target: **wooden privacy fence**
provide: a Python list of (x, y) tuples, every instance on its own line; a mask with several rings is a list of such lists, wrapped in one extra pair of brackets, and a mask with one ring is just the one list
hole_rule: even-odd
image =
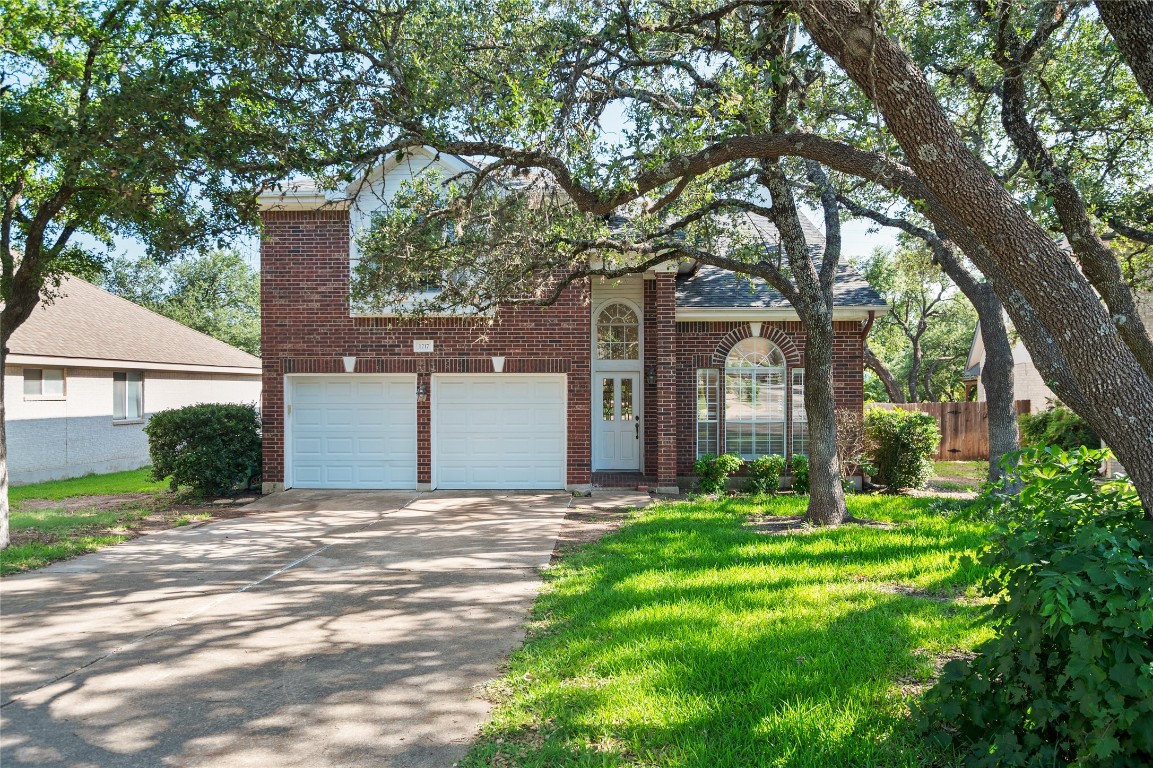
[[(889, 410), (897, 408), (912, 411), (919, 411), (933, 415), (937, 421), (941, 432), (941, 442), (936, 460), (987, 460), (989, 455), (987, 403), (983, 402), (922, 402), (901, 404), (887, 403), (865, 403), (865, 409), (877, 407)], [(1016, 400), (1015, 405), (1018, 414), (1030, 412), (1031, 400)]]

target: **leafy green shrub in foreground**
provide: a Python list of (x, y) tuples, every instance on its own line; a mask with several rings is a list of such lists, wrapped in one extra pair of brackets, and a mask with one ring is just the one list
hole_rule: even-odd
[(783, 456), (774, 454), (759, 457), (749, 462), (749, 474), (750, 478), (749, 491), (758, 494), (771, 494), (776, 493), (780, 486), (780, 479), (785, 467), (785, 460)]
[(1023, 445), (1046, 447), (1050, 446), (1073, 452), (1082, 445), (1092, 448), (1100, 446), (1100, 440), (1090, 425), (1083, 419), (1070, 409), (1058, 403), (1046, 410), (1033, 414), (1020, 414), (1019, 420)]
[(172, 487), (186, 486), (203, 495), (225, 494), (246, 484), (251, 477), (259, 473), (261, 465), (261, 441), (259, 416), (254, 405), (213, 403), (193, 405), (154, 413), (145, 429), (148, 436), (153, 479), (171, 478)]
[(865, 428), (869, 449), (870, 462), (876, 471), (874, 478), (892, 491), (923, 487), (933, 472), (933, 458), (937, 452), (941, 437), (937, 421), (932, 415), (917, 411), (873, 409), (864, 414)]
[(1153, 764), (1153, 522), (1147, 521), (1131, 482), (1095, 483), (1092, 468), (1105, 457), (1106, 451), (1031, 449), (1021, 453), (1018, 470), (1025, 484), (1018, 498), (1002, 498), (1004, 509), (996, 534), (978, 556), (995, 574), (983, 588), (987, 595), (1001, 598), (990, 610), (990, 620), (998, 636), (979, 647), (976, 659), (946, 664), (939, 682), (926, 693), (918, 711), (922, 730), (933, 742), (956, 742), (970, 766), (1128, 766)]
[(807, 457), (803, 455), (793, 455), (791, 458), (791, 472), (792, 476), (791, 489), (795, 492), (801, 494), (808, 494), (810, 489), (809, 474), (809, 466)]
[(723, 493), (726, 489), (726, 483), (728, 476), (739, 470), (744, 462), (739, 456), (732, 454), (715, 455), (711, 453), (702, 455), (693, 465), (693, 471), (698, 477), (698, 488), (702, 493), (709, 494)]

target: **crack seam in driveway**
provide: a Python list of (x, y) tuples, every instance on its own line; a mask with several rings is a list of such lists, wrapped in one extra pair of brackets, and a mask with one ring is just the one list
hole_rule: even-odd
[[(239, 594), (243, 593), (272, 579), (303, 563), (327, 550), (339, 542), (331, 542), (257, 580), (223, 595), (200, 608), (183, 615), (170, 622), (120, 646), (42, 684), (15, 695), (7, 701), (0, 703), (0, 710), (34, 693), (68, 678), (113, 656), (135, 647), (153, 637), (185, 622), (216, 607)], [(387, 516), (407, 507), (420, 497), (418, 493), (399, 507), (381, 512), (376, 518), (350, 532), (357, 533), (378, 523)]]

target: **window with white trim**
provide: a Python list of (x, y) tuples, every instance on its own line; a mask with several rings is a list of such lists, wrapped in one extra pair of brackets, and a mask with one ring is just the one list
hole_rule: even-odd
[(598, 360), (640, 360), (640, 347), (639, 322), (636, 312), (625, 303), (615, 302), (602, 308), (597, 316), (596, 329), (596, 352)]
[(23, 368), (23, 392), (26, 398), (33, 399), (65, 399), (65, 369), (46, 369)]
[(747, 459), (773, 454), (784, 455), (786, 430), (785, 387), (786, 368), (783, 353), (767, 339), (752, 336), (737, 343), (726, 358), (725, 375), (725, 450)]
[(130, 371), (126, 372), (113, 372), (113, 421), (131, 421), (143, 419), (144, 410), (143, 405), (143, 374), (139, 371)]
[(696, 373), (696, 453), (697, 457), (707, 454), (717, 454), (719, 450), (719, 372), (714, 369), (698, 369)]
[(791, 432), (792, 440), (791, 451), (793, 455), (807, 456), (809, 448), (809, 434), (807, 422), (807, 415), (804, 405), (804, 369), (793, 369), (791, 373), (792, 393), (792, 417)]

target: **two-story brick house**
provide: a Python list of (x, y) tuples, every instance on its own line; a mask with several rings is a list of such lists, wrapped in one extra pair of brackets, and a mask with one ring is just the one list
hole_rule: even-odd
[[(595, 279), (570, 286), (552, 306), (500, 308), (492, 317), (442, 316), (413, 320), (354, 312), (349, 300), (350, 265), (356, 257), (355, 234), (408, 177), (433, 170), (449, 176), (467, 168), (462, 159), (418, 153), (383, 167), (339, 196), (300, 182), (263, 196), (262, 289), (265, 488), (584, 489), (596, 484), (651, 484), (663, 489), (678, 487), (700, 453), (729, 451), (746, 456), (805, 452), (807, 432), (801, 396), (804, 372), (804, 335), (796, 314), (776, 291), (714, 268), (674, 263), (617, 281)], [(886, 309), (880, 296), (848, 266), (840, 267), (835, 288), (835, 373), (839, 407), (862, 408), (863, 342), (873, 318)], [(755, 226), (770, 241), (776, 231), (764, 221)], [(809, 225), (809, 236), (818, 242), (822, 235)]]

